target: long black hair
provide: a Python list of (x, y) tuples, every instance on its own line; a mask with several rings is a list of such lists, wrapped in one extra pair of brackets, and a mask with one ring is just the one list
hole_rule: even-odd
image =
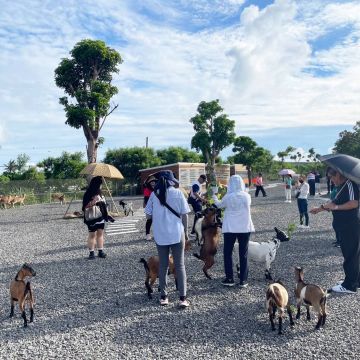
[(94, 196), (99, 195), (101, 196), (102, 195), (100, 187), (101, 187), (103, 181), (101, 176), (97, 176), (93, 178), (92, 178), (88, 187), (83, 197), (82, 211), (83, 210), (84, 212), (85, 207), (91, 200)]

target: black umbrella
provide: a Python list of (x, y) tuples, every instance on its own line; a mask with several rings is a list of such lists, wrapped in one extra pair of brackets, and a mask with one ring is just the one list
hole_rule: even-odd
[(325, 163), (330, 167), (336, 170), (340, 173), (345, 177), (355, 182), (355, 183), (360, 184), (360, 159), (348, 155), (342, 154), (330, 154), (328, 155), (320, 156), (320, 160)]

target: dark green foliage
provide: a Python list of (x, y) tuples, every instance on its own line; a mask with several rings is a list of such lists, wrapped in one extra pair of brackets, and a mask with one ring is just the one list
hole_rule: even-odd
[(269, 171), (272, 164), (273, 157), (270, 151), (258, 146), (254, 140), (249, 137), (245, 136), (240, 136), (235, 139), (233, 151), (236, 154), (228, 160), (233, 161), (236, 163), (242, 164), (247, 167), (249, 184), (251, 184), (252, 172), (255, 171)]
[(353, 131), (343, 130), (345, 131), (340, 132), (339, 137), (335, 144), (334, 151), (336, 153), (340, 153), (345, 154), (359, 158), (360, 158), (360, 122), (359, 120), (353, 128)]
[(233, 143), (235, 136), (234, 130), (235, 126), (235, 121), (229, 119), (227, 115), (222, 113), (223, 109), (220, 105), (218, 100), (208, 102), (202, 101), (197, 108), (197, 114), (193, 117), (190, 120), (196, 133), (191, 140), (191, 147), (202, 153), (203, 156), (207, 165), (207, 171), (211, 183), (215, 183), (216, 179), (214, 166), (219, 155), (222, 150)]
[(104, 140), (99, 141), (99, 133), (107, 116), (118, 107), (116, 104), (111, 110), (110, 103), (110, 99), (119, 91), (116, 87), (111, 85), (112, 78), (112, 74), (119, 72), (118, 66), (122, 63), (121, 55), (115, 50), (106, 46), (103, 41), (97, 40), (86, 39), (77, 43), (70, 52), (71, 59), (63, 59), (55, 70), (55, 81), (57, 86), (63, 89), (68, 96), (62, 97), (59, 100), (64, 107), (66, 115), (66, 124), (77, 129), (82, 128), (88, 143), (87, 150), (88, 163), (96, 162), (97, 154), (97, 149)]
[(171, 146), (168, 148), (162, 149), (156, 151), (157, 157), (161, 159), (162, 164), (170, 164), (180, 162), (186, 162), (195, 163), (202, 162), (202, 158), (201, 155), (195, 152), (181, 147)]
[(74, 179), (80, 177), (80, 171), (85, 167), (86, 163), (83, 159), (84, 157), (83, 153), (79, 152), (72, 153), (63, 152), (61, 156), (56, 158), (52, 157), (47, 158), (40, 162), (37, 166), (43, 168), (46, 179)]
[(151, 148), (135, 147), (128, 148), (112, 149), (107, 151), (104, 160), (105, 163), (110, 164), (118, 168), (126, 179), (137, 179), (139, 175), (139, 170), (142, 169), (163, 165), (161, 159), (156, 156), (155, 150)]

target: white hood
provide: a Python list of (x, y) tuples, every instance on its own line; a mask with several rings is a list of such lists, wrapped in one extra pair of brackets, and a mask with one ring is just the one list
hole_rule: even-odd
[(230, 178), (227, 191), (227, 194), (239, 193), (245, 191), (246, 191), (245, 183), (240, 175), (232, 175)]

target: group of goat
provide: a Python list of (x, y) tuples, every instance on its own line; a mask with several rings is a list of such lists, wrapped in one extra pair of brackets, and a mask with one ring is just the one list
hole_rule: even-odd
[[(261, 243), (250, 241), (248, 249), (248, 259), (262, 263), (265, 268), (265, 278), (272, 282), (268, 287), (266, 293), (266, 307), (268, 312), (272, 330), (276, 330), (274, 322), (276, 311), (279, 311), (279, 324), (278, 333), (283, 334), (282, 325), (285, 312), (286, 310), (290, 318), (290, 325), (294, 325), (290, 306), (288, 293), (284, 285), (281, 281), (274, 281), (271, 272), (271, 264), (274, 260), (281, 242), (289, 241), (287, 234), (275, 227), (274, 229), (276, 234), (270, 241)], [(208, 270), (213, 266), (215, 257), (220, 239), (220, 231), (221, 223), (219, 211), (214, 205), (205, 209), (201, 214), (196, 215), (197, 218), (195, 226), (195, 230), (197, 241), (200, 246), (200, 254), (194, 253), (193, 255), (204, 262), (203, 271), (207, 278), (211, 279)], [(307, 311), (307, 320), (310, 320), (310, 306), (312, 306), (318, 315), (318, 320), (315, 328), (318, 329), (325, 324), (326, 314), (326, 301), (327, 293), (317, 285), (304, 283), (304, 273), (302, 268), (296, 266), (295, 271), (296, 286), (295, 290), (297, 310), (296, 319), (300, 319), (300, 309), (302, 304), (305, 304)], [(156, 256), (151, 256), (147, 261), (143, 258), (140, 260), (144, 265), (146, 273), (145, 284), (147, 291), (147, 295), (151, 300), (153, 291), (152, 287), (158, 277), (159, 265), (159, 258)], [(176, 276), (174, 264), (171, 254), (169, 260), (169, 267), (168, 274), (173, 274), (176, 283)], [(185, 246), (186, 251), (190, 246)]]
[(17, 204), (22, 205), (24, 205), (25, 197), (26, 199), (26, 194), (22, 194), (24, 195), (0, 195), (0, 206), (1, 204), (3, 208), (7, 209), (7, 205), (9, 205), (9, 207), (13, 207)]

